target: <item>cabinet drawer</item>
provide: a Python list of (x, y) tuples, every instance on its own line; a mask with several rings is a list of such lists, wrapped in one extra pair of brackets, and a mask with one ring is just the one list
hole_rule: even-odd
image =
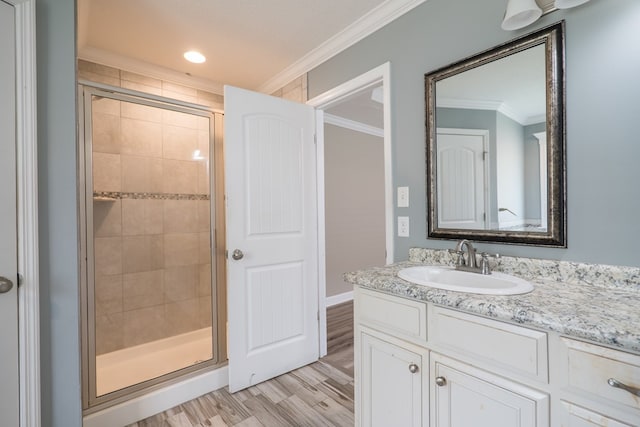
[(567, 373), (567, 384), (574, 391), (587, 394), (591, 397), (605, 399), (610, 402), (615, 402), (640, 411), (640, 397), (628, 391), (610, 386), (608, 380), (612, 378), (628, 386), (640, 389), (640, 356), (565, 338), (561, 341), (566, 345), (568, 366)]
[(547, 334), (501, 322), (466, 314), (443, 308), (432, 307), (428, 321), (430, 341), (433, 347), (452, 352), (457, 356), (470, 361), (480, 366), (487, 366), (498, 372), (515, 373), (522, 376), (546, 383), (548, 382)]
[(355, 292), (355, 310), (356, 322), (387, 332), (395, 336), (407, 339), (414, 342), (423, 343), (427, 342), (427, 304), (420, 302), (387, 295), (382, 293), (356, 287)]
[(561, 403), (561, 411), (560, 415), (562, 423), (561, 426), (578, 427), (633, 427), (633, 425), (621, 422), (609, 417), (589, 410), (571, 403), (563, 400)]

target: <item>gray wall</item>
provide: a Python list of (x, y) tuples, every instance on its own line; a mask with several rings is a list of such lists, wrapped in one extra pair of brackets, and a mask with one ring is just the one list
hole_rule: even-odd
[(454, 242), (426, 239), (425, 164), (425, 127), (424, 74), (443, 66), (560, 20), (566, 19), (566, 61), (568, 212), (568, 249), (542, 248), (511, 245), (478, 244), (483, 249), (504, 254), (620, 265), (640, 266), (636, 240), (640, 237), (638, 183), (640, 179), (640, 146), (637, 142), (637, 101), (640, 97), (640, 84), (636, 81), (640, 71), (640, 56), (637, 45), (640, 4), (637, 0), (593, 1), (576, 8), (548, 14), (531, 27), (515, 32), (505, 32), (500, 27), (506, 1), (502, 0), (475, 2), (464, 0), (429, 0), (423, 4), (310, 72), (308, 76), (309, 98), (313, 97), (387, 61), (391, 61), (392, 122), (394, 186), (410, 186), (411, 238), (396, 238), (395, 260), (407, 259), (409, 247), (450, 248)]
[(385, 264), (385, 236), (384, 163), (383, 138), (378, 137), (331, 125), (325, 125), (325, 209), (326, 241), (326, 295), (331, 296), (341, 294), (353, 290), (353, 286), (342, 279), (342, 273)]
[(78, 242), (76, 152), (75, 48), (75, 0), (37, 0), (36, 13), (37, 24), (38, 126), (39, 197), (41, 325), (42, 426), (73, 427), (82, 425), (81, 408), (79, 329)]

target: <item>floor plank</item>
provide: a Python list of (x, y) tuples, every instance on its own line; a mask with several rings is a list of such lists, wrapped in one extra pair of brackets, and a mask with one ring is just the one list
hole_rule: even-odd
[(290, 426), (331, 427), (354, 426), (353, 343), (353, 302), (348, 302), (327, 308), (327, 343), (328, 355), (316, 362), (233, 394), (225, 388), (211, 392), (176, 407), (126, 427), (285, 427)]

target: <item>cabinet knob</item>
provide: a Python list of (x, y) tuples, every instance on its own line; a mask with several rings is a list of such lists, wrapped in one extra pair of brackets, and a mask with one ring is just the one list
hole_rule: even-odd
[(12, 288), (13, 286), (13, 282), (7, 278), (3, 277), (0, 276), (0, 293), (5, 293), (9, 292)]
[(445, 378), (441, 376), (437, 377), (436, 376), (435, 381), (436, 385), (441, 387), (446, 385), (447, 382)]
[(419, 370), (419, 368), (417, 364), (413, 363), (412, 362), (409, 366), (409, 371), (412, 373), (417, 373)]

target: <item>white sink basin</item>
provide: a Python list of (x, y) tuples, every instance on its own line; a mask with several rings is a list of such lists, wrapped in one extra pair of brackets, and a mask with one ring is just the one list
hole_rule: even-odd
[(399, 277), (410, 282), (420, 285), (454, 291), (480, 294), (503, 295), (511, 295), (527, 293), (533, 291), (533, 285), (528, 281), (506, 274), (498, 272), (493, 272), (489, 275), (483, 275), (478, 273), (459, 271), (453, 267), (441, 266), (417, 266), (403, 269), (398, 272)]

